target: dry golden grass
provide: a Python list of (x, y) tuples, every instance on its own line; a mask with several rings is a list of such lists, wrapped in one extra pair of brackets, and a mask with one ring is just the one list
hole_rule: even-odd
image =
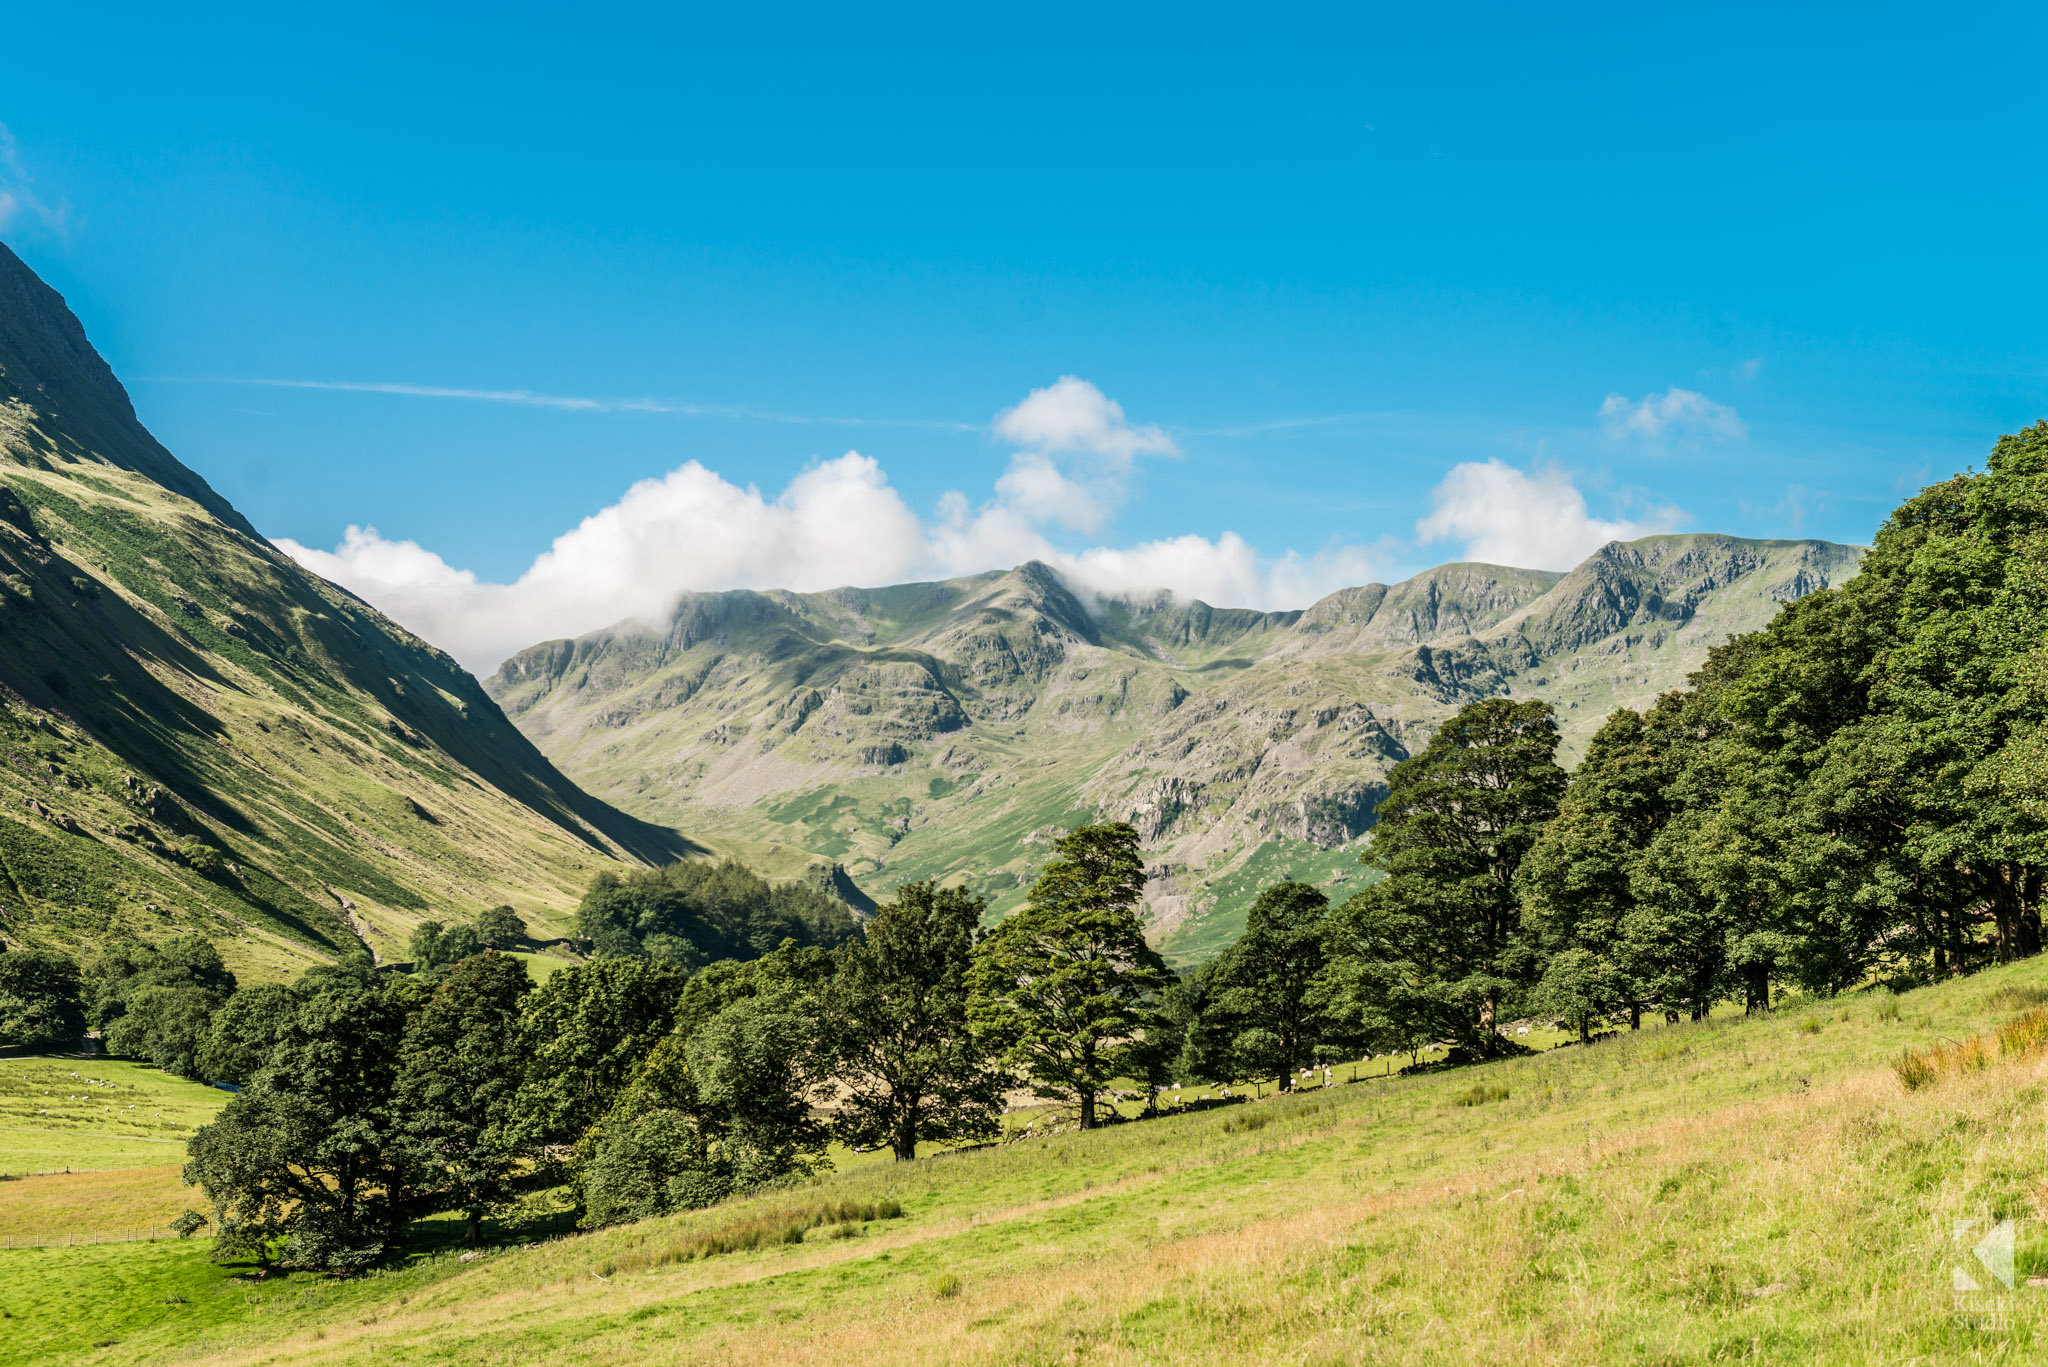
[(203, 1195), (180, 1181), (180, 1164), (112, 1171), (47, 1175), (0, 1181), (0, 1240), (13, 1241), (40, 1237), (46, 1242), (63, 1243), (67, 1237), (115, 1236), (164, 1226), (188, 1208), (204, 1207)]

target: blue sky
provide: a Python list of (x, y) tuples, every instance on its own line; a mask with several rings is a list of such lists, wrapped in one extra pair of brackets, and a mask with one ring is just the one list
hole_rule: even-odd
[(2048, 122), (2034, 66), (2048, 29), (2040, 7), (1443, 7), (871, 8), (365, 7), (314, 14), (40, 6), (10, 16), (8, 79), (0, 88), (0, 235), (72, 302), (156, 434), (272, 534), (484, 669), (506, 648), (658, 607), (677, 588), (935, 574), (1039, 548), (1108, 589), (1145, 582), (1279, 606), (1359, 576), (1385, 577), (1467, 554), (1563, 562), (1609, 533), (1668, 527), (1865, 541), (1903, 493), (1981, 458), (1995, 436), (2048, 414)]

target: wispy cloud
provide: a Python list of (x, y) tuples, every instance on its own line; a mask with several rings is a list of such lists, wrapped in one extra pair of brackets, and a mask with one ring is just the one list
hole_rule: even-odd
[(241, 376), (141, 376), (142, 382), (178, 384), (213, 384), (383, 395), (501, 404), (563, 411), (597, 413), (642, 413), (754, 421), (783, 424), (849, 427), (910, 428), (964, 432), (985, 431), (980, 424), (940, 419), (799, 415), (741, 405), (722, 405), (649, 398), (624, 398), (549, 394), (522, 389), (485, 389), (398, 382), (343, 381)]
[(17, 141), (5, 124), (0, 124), (0, 229), (6, 229), (25, 217), (33, 218), (45, 228), (60, 234), (68, 230), (70, 223), (70, 206), (62, 200), (52, 203), (37, 192), (21, 158)]
[(1635, 402), (1618, 393), (1610, 393), (1599, 408), (1599, 416), (1608, 435), (1618, 439), (1637, 435), (1654, 440), (1669, 436), (1690, 437), (1709, 436), (1722, 439), (1740, 439), (1747, 435), (1746, 426), (1732, 407), (1713, 401), (1700, 393), (1674, 386), (1663, 392), (1650, 394)]

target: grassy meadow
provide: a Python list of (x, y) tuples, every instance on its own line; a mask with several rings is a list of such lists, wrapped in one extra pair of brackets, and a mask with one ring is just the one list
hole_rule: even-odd
[[(0, 1175), (144, 1167), (183, 1163), (185, 1144), (228, 1100), (227, 1092), (169, 1075), (147, 1065), (100, 1058), (0, 1057)], [(8, 1199), (0, 1188), (0, 1211)]]
[[(1907, 994), (1796, 1004), (1765, 1020), (1730, 1016), (1446, 1074), (1366, 1081), (1172, 1118), (896, 1164), (863, 1163), (814, 1184), (686, 1215), (520, 1247), (561, 1220), (534, 1210), (495, 1224), (499, 1246), (467, 1264), (432, 1252), (354, 1283), (297, 1276), (250, 1283), (205, 1263), (205, 1242), (0, 1252), (0, 1302), (13, 1344), (39, 1344), (38, 1357), (100, 1363), (587, 1362), (845, 1363), (1036, 1362), (1938, 1362), (2025, 1358), (2047, 1343), (2048, 1245), (2038, 1218), (2048, 1189), (2048, 1054), (1993, 1058), (1908, 1090), (1892, 1067), (1906, 1052), (1986, 1033), (2048, 998), (2048, 963), (2030, 962)], [(1983, 1232), (2007, 1217), (2019, 1221), (2013, 1291), (1970, 1254)], [(902, 1218), (839, 1218), (894, 1200)], [(704, 1256), (705, 1248), (761, 1239), (764, 1246)], [(1984, 1290), (1956, 1291), (1959, 1267)]]

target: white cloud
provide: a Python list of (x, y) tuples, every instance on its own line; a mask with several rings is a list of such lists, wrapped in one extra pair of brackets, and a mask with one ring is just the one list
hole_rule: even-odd
[(1565, 471), (1552, 467), (1526, 472), (1495, 460), (1457, 464), (1433, 492), (1433, 511), (1417, 523), (1417, 539), (1425, 544), (1448, 540), (1462, 542), (1465, 560), (1536, 569), (1568, 569), (1611, 540), (1628, 540), (1674, 529), (1684, 521), (1684, 515), (1669, 505), (1649, 510), (1641, 519), (1609, 520), (1591, 517), (1584, 498)]
[(1055, 384), (1032, 392), (1022, 403), (997, 415), (993, 427), (995, 435), (1011, 444), (1044, 453), (1079, 452), (1110, 459), (1125, 466), (1138, 454), (1177, 454), (1177, 446), (1160, 427), (1131, 425), (1120, 406), (1090, 382), (1071, 375), (1061, 377)]
[[(775, 497), (735, 485), (696, 462), (635, 485), (617, 502), (565, 533), (512, 584), (486, 583), (413, 542), (385, 540), (374, 528), (352, 527), (332, 552), (280, 538), (276, 544), (300, 563), (353, 591), (481, 673), (517, 649), (629, 620), (659, 621), (684, 591), (777, 587), (805, 590), (951, 576), (1043, 559), (1084, 590), (1104, 595), (1169, 591), (1224, 606), (1299, 607), (1338, 587), (1364, 581), (1393, 558), (1386, 550), (1335, 545), (1313, 555), (1263, 558), (1234, 532), (1213, 540), (1191, 535), (1124, 548), (1061, 549), (1047, 538), (1046, 526), (1096, 531), (1123, 491), (1116, 462), (1173, 449), (1158, 428), (1134, 428), (1099, 390), (1071, 376), (1001, 416), (997, 431), (1048, 448), (1019, 452), (979, 508), (958, 491), (946, 495), (929, 521), (910, 510), (877, 462), (854, 451), (812, 467)], [(1108, 461), (1069, 475), (1052, 462), (1050, 448)], [(1009, 422), (1037, 402), (1036, 416)]]
[(69, 226), (69, 206), (61, 201), (53, 205), (38, 195), (20, 157), (16, 139), (4, 124), (0, 124), (0, 229), (8, 228), (25, 215), (32, 216), (46, 229), (61, 233)]
[(1650, 394), (1633, 403), (1620, 393), (1609, 393), (1598, 412), (1608, 436), (1619, 438), (1638, 435), (1655, 440), (1668, 435), (1690, 437), (1708, 436), (1735, 440), (1746, 436), (1746, 427), (1732, 407), (1712, 401), (1698, 392), (1673, 386), (1660, 394)]
[(1065, 530), (1087, 534), (1099, 532), (1125, 500), (1135, 460), (1140, 455), (1178, 455), (1178, 448), (1161, 427), (1131, 425), (1121, 406), (1088, 381), (1069, 375), (1028, 395), (1022, 403), (997, 415), (991, 429), (997, 438), (1024, 449), (1017, 453), (995, 487), (1001, 501), (1031, 522), (1049, 522)]

